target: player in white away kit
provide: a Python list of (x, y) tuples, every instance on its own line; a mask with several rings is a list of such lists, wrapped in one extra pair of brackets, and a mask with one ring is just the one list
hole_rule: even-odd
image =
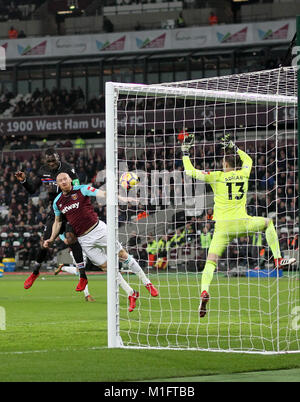
[[(44, 247), (49, 247), (57, 237), (62, 223), (62, 216), (64, 216), (71, 225), (76, 236), (84, 252), (93, 264), (106, 270), (107, 258), (107, 227), (105, 223), (100, 221), (90, 201), (90, 197), (97, 197), (98, 200), (105, 197), (105, 192), (87, 185), (79, 185), (73, 186), (70, 176), (66, 173), (62, 173), (57, 176), (57, 184), (60, 188), (62, 192), (55, 199), (53, 203), (53, 207), (55, 215), (55, 220), (53, 225), (51, 237), (44, 242)], [(153, 297), (157, 296), (158, 292), (147, 277), (144, 272), (135, 259), (124, 250), (119, 242), (117, 252), (118, 252), (120, 260), (138, 276)], [(133, 290), (119, 272), (118, 275), (119, 284), (128, 295), (129, 303), (129, 311), (133, 311), (136, 305), (136, 300), (139, 296), (139, 292)], [(84, 290), (87, 283), (87, 279), (81, 278), (75, 290), (80, 291)]]

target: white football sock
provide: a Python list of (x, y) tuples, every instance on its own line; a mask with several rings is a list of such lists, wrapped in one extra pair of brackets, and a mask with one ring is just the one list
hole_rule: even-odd
[(77, 275), (78, 273), (78, 271), (76, 267), (74, 266), (63, 266), (62, 269), (62, 271), (64, 271), (71, 274)]
[(121, 274), (122, 273), (118, 272), (118, 283), (121, 288), (126, 292), (128, 296), (132, 296), (134, 292), (134, 291), (130, 286), (125, 280)]
[(138, 263), (133, 256), (129, 255), (128, 254), (128, 259), (124, 261), (124, 264), (130, 268), (134, 274), (136, 274), (143, 283), (145, 286), (151, 282), (147, 277), (142, 269)]
[(85, 297), (89, 296), (89, 293), (88, 286), (87, 284), (84, 290), (84, 295)]

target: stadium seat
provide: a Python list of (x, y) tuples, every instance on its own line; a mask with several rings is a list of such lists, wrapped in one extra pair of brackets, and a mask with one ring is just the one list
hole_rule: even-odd
[(26, 238), (28, 238), (32, 235), (28, 232), (24, 232), (23, 236)]
[(7, 238), (8, 236), (9, 235), (5, 232), (2, 232), (1, 235), (2, 238)]

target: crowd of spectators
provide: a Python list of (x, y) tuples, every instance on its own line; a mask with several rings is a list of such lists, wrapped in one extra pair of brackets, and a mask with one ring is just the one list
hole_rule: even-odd
[(45, 0), (29, 0), (31, 1), (23, 0), (0, 0), (0, 21), (15, 20), (24, 20), (29, 19), (31, 15)]
[[(2, 238), (0, 258), (18, 251), (24, 266), (28, 266), (28, 261), (33, 257), (35, 248), (39, 242), (37, 233), (42, 233), (49, 206), (43, 189), (30, 197), (21, 184), (16, 182), (14, 174), (20, 168), (33, 180), (41, 162), (41, 152), (14, 152), (17, 148), (25, 150), (33, 149), (37, 151), (47, 145), (25, 136), (13, 140), (2, 137), (1, 141), (6, 141), (6, 148), (12, 150), (2, 154), (0, 169), (0, 207), (2, 211), (0, 218), (1, 231), (9, 236)], [(297, 151), (295, 143), (279, 142), (276, 155), (275, 142), (260, 141), (239, 144), (253, 159), (253, 168), (249, 183), (248, 211), (250, 215), (275, 217), (282, 247), (294, 248), (294, 231), (298, 217), (298, 181), (296, 165), (297, 161)], [(168, 147), (160, 145), (152, 132), (148, 144), (136, 161), (129, 155), (130, 149), (119, 148), (119, 161), (127, 160), (129, 170), (142, 170), (148, 173), (149, 199), (147, 205), (143, 202), (120, 205), (119, 212), (119, 220), (120, 224), (141, 220), (147, 216), (168, 208), (174, 209), (178, 186), (171, 180), (169, 185), (170, 203), (164, 203), (163, 183), (159, 187), (159, 202), (152, 203), (151, 192), (151, 171), (183, 171), (180, 146)], [(55, 145), (63, 160), (75, 167), (81, 183), (91, 183), (97, 187), (104, 185), (104, 179), (97, 174), (105, 169), (105, 161), (101, 150), (96, 148), (76, 149), (75, 143), (67, 139), (59, 140)], [(212, 210), (204, 210), (201, 216), (174, 216), (173, 222), (168, 223), (169, 233), (166, 234), (169, 240), (176, 234), (184, 233), (176, 247), (193, 243), (197, 249), (197, 259), (199, 266), (203, 266), (208, 248), (201, 245), (208, 244), (207, 238), (203, 239), (203, 233), (212, 236), (214, 227), (212, 219)], [(195, 168), (209, 170), (221, 169), (222, 157), (214, 144), (208, 142), (206, 146), (196, 147), (190, 152)], [(233, 261), (237, 261), (237, 252), (239, 261), (248, 261), (249, 257), (243, 254), (245, 250), (249, 253), (250, 245), (257, 245), (251, 237), (245, 237), (237, 244), (233, 243), (228, 250), (227, 256)], [(106, 206), (94, 205), (101, 220), (106, 221)], [(133, 240), (133, 248), (145, 254), (148, 241), (140, 239), (140, 245), (136, 248)], [(58, 250), (65, 247), (62, 242), (57, 242), (52, 252), (52, 258)], [(208, 185), (206, 191), (208, 195), (212, 191)], [(139, 255), (143, 260), (147, 265), (147, 258)], [(257, 258), (253, 256), (253, 263), (257, 262)], [(264, 237), (259, 246), (264, 245)], [(276, 165), (278, 173), (276, 177)], [(239, 246), (245, 244), (244, 248)], [(68, 148), (64, 147), (68, 143)]]
[[(253, 167), (249, 182), (249, 189), (247, 207), (248, 213), (253, 216), (272, 217), (277, 226), (278, 234), (282, 250), (294, 249), (298, 248), (298, 195), (297, 148), (295, 143), (279, 143), (277, 150), (273, 141), (238, 143), (253, 158)], [(192, 241), (197, 250), (196, 257), (196, 266), (203, 268), (207, 254), (207, 248), (203, 247), (201, 236), (205, 231), (213, 235), (214, 224), (211, 220), (212, 211), (206, 211), (199, 217), (188, 217), (183, 214), (174, 217), (173, 225), (167, 241), (171, 239), (177, 230), (184, 234), (181, 241), (184, 247)], [(149, 173), (154, 170), (162, 172), (163, 171), (182, 170), (180, 147), (166, 147), (166, 140), (150, 141), (138, 163), (133, 162), (130, 168), (143, 170)], [(264, 233), (258, 240), (255, 236), (246, 236), (231, 244), (224, 256), (232, 267), (237, 263), (255, 267), (259, 264), (261, 269), (272, 256), (267, 253), (268, 249)], [(202, 170), (222, 170), (222, 151), (218, 152), (216, 145), (208, 142), (208, 146), (197, 146), (191, 152), (195, 168)], [(146, 262), (145, 253), (146, 245), (140, 238), (141, 244), (137, 247), (133, 247), (133, 252), (137, 253), (137, 257), (141, 258)], [(169, 190), (171, 207), (174, 207), (177, 187), (171, 181)], [(163, 191), (160, 190), (160, 209), (169, 207), (163, 203)], [(211, 193), (211, 188), (207, 185), (206, 194)], [(122, 155), (123, 160), (129, 159), (130, 156)], [(150, 204), (147, 208), (150, 212), (154, 207)], [(179, 194), (183, 194), (183, 190), (179, 190)], [(160, 141), (164, 146), (157, 145)], [(149, 139), (154, 135), (149, 133)], [(160, 258), (158, 251), (156, 257)]]
[(31, 94), (13, 96), (13, 93), (9, 92), (2, 93), (0, 97), (0, 114), (4, 114), (7, 117), (32, 116), (47, 115), (83, 114), (86, 113), (97, 113), (104, 112), (104, 97), (102, 94), (87, 101), (83, 90), (79, 87), (71, 90), (53, 88), (52, 90), (45, 89), (41, 91), (37, 89)]
[[(1, 179), (0, 190), (0, 204), (1, 212), (0, 216), (1, 238), (1, 243), (0, 258), (7, 256), (8, 251), (15, 256), (19, 251), (19, 258), (23, 260), (22, 266), (28, 266), (28, 261), (34, 258), (36, 248), (38, 247), (49, 209), (49, 205), (47, 197), (42, 189), (31, 197), (21, 184), (17, 183), (14, 174), (18, 169), (22, 169), (33, 181), (41, 162), (40, 157), (41, 153), (33, 154), (29, 153), (21, 157), (15, 154), (10, 154), (2, 155), (2, 160), (0, 166), (0, 175)], [(103, 170), (105, 164), (100, 154), (94, 153), (93, 150), (73, 152), (70, 149), (70, 152), (62, 153), (62, 158), (67, 160), (78, 172), (81, 183), (92, 183), (95, 179), (95, 175), (99, 170)], [(24, 150), (31, 149), (32, 140), (25, 136), (19, 141)], [(58, 250), (65, 247), (62, 242), (57, 242), (57, 246), (52, 249), (49, 257), (55, 256)], [(97, 210), (101, 219), (105, 221), (106, 212), (104, 207), (97, 206)], [(38, 148), (37, 142), (35, 143), (36, 149)]]

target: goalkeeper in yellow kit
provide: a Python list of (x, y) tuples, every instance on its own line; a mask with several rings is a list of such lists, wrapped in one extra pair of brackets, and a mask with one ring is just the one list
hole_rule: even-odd
[(213, 218), (215, 221), (215, 228), (213, 237), (208, 252), (206, 263), (202, 274), (201, 287), (201, 298), (199, 308), (200, 317), (205, 317), (207, 306), (209, 299), (209, 286), (213, 278), (213, 274), (217, 264), (218, 260), (222, 255), (229, 243), (235, 238), (257, 232), (265, 231), (267, 242), (273, 254), (276, 268), (279, 269), (296, 261), (295, 258), (286, 259), (282, 258), (277, 234), (272, 219), (261, 217), (253, 217), (248, 215), (246, 211), (246, 206), (248, 186), (248, 182), (252, 166), (252, 158), (236, 146), (230, 139), (230, 135), (226, 134), (222, 140), (222, 147), (224, 150), (223, 167), (223, 171), (206, 172), (194, 168), (189, 157), (189, 151), (194, 142), (194, 134), (189, 134), (184, 139), (181, 147), (183, 155), (182, 159), (184, 165), (185, 173), (193, 178), (204, 181), (210, 185), (214, 193), (214, 211)]

